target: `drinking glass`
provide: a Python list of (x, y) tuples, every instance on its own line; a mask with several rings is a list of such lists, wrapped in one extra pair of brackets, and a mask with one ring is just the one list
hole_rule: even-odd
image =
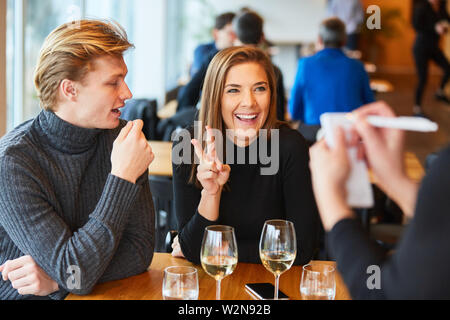
[(164, 271), (163, 287), (162, 291), (164, 300), (197, 300), (199, 292), (198, 273), (196, 267), (184, 266), (170, 266), (172, 267), (167, 267)]
[(296, 235), (293, 223), (285, 220), (271, 220), (265, 222), (260, 240), (259, 251), (261, 260), (265, 268), (275, 275), (275, 286), (274, 299), (278, 300), (279, 282), (279, 278), (281, 274), (290, 269), (296, 257), (297, 249)]
[(303, 271), (300, 286), (300, 290), (303, 300), (334, 300), (335, 296), (336, 289), (335, 276), (335, 267), (330, 265), (318, 263), (314, 263), (303, 266)]
[(238, 253), (235, 235), (234, 228), (227, 226), (211, 226), (206, 228), (204, 234), (201, 249), (201, 264), (206, 273), (216, 280), (216, 300), (220, 300), (221, 292), (221, 280), (232, 273), (236, 267), (238, 260)]

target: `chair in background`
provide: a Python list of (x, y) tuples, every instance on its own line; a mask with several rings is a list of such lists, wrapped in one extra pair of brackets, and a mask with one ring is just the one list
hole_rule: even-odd
[(167, 119), (163, 119), (158, 123), (157, 128), (157, 134), (162, 141), (171, 141), (172, 133), (179, 129), (183, 129), (188, 128), (194, 125), (194, 122), (197, 118), (198, 114), (198, 110), (195, 108), (186, 108), (180, 111), (179, 111), (173, 116)]
[(438, 157), (439, 152), (435, 152), (428, 155), (425, 160), (425, 170), (428, 171), (431, 167), (434, 162)]
[[(374, 190), (375, 204), (374, 208), (370, 209), (367, 209), (367, 216), (361, 220), (366, 227), (371, 239), (375, 241), (383, 248), (387, 251), (394, 250), (398, 242), (402, 236), (406, 226), (403, 222), (404, 220), (404, 215), (401, 209), (381, 190), (377, 186), (373, 185)], [(376, 219), (376, 223), (372, 221)]]
[(184, 86), (179, 85), (173, 89), (166, 92), (165, 98), (166, 104), (174, 100), (177, 100), (178, 95), (180, 91), (183, 87)]
[(121, 118), (124, 120), (131, 121), (139, 119), (143, 120), (144, 124), (143, 128), (143, 132), (147, 140), (160, 140), (157, 134), (157, 130), (156, 129), (159, 122), (159, 119), (157, 115), (157, 101), (153, 99), (132, 99), (127, 101), (123, 109)]
[[(377, 242), (384, 248), (389, 251), (394, 250), (398, 242), (402, 237), (407, 225), (404, 221), (404, 215), (400, 208), (390, 199), (383, 193), (381, 200), (376, 202), (383, 204), (381, 208), (383, 214), (380, 218), (380, 223), (370, 224), (369, 231), (370, 237)], [(425, 164), (425, 170), (428, 171), (437, 157), (437, 153), (431, 153), (426, 157)], [(375, 213), (381, 211), (375, 210)]]
[(169, 232), (177, 229), (177, 224), (175, 214), (173, 208), (173, 193), (172, 180), (170, 177), (156, 176), (150, 176), (149, 179), (155, 210), (156, 219), (155, 222), (155, 230), (156, 234), (155, 241), (155, 252), (168, 252), (168, 248), (166, 246), (166, 237)]

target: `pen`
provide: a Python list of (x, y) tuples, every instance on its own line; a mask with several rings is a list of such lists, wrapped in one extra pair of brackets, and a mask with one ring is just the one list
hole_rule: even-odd
[[(399, 117), (391, 118), (393, 117), (372, 116), (368, 116), (366, 119), (368, 123), (375, 127), (397, 129), (410, 131), (429, 132), (434, 132), (438, 131), (438, 124), (429, 120), (425, 118), (411, 117)], [(350, 121), (355, 121), (354, 115), (350, 113), (346, 116)]]

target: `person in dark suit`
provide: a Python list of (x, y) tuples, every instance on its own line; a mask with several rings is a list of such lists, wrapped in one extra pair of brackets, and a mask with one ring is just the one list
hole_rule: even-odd
[(235, 17), (235, 13), (230, 12), (226, 12), (216, 17), (215, 21), (215, 25), (213, 31), (213, 35), (214, 41), (204, 44), (199, 45), (194, 52), (194, 59), (191, 68), (190, 72), (191, 76), (195, 75), (201, 67), (204, 62), (211, 54), (215, 54), (219, 51), (223, 49), (227, 48), (233, 45), (235, 39), (235, 35), (232, 26), (232, 22)]
[(406, 176), (403, 162), (404, 133), (399, 130), (373, 127), (365, 120), (368, 115), (395, 117), (392, 109), (384, 103), (378, 102), (363, 107), (355, 111), (356, 121), (354, 138), (350, 145), (357, 144), (361, 147), (361, 156), (367, 158), (379, 187), (400, 206), (407, 217), (411, 219), (401, 239), (392, 255), (387, 254), (375, 241), (371, 241), (350, 207), (346, 203), (345, 183), (350, 172), (350, 164), (347, 153), (348, 142), (342, 130), (336, 131), (336, 147), (330, 149), (323, 140), (311, 148), (310, 152), (313, 187), (322, 222), (327, 233), (328, 248), (340, 271), (353, 299), (450, 299), (450, 275), (448, 271), (450, 262), (449, 254), (450, 246), (450, 202), (447, 197), (450, 186), (450, 145), (445, 148), (433, 162), (420, 186)]
[(430, 60), (434, 61), (444, 72), (440, 86), (438, 90), (435, 94), (436, 99), (450, 104), (449, 98), (444, 93), (444, 89), (450, 77), (450, 65), (447, 59), (439, 47), (440, 36), (448, 32), (448, 24), (450, 17), (446, 9), (446, 1), (434, 0), (422, 0), (415, 3), (413, 14), (413, 26), (417, 34), (413, 50), (419, 80), (417, 87), (415, 97), (415, 105), (413, 109), (413, 113), (418, 116), (423, 116), (422, 100), (427, 81), (428, 73), (428, 65)]

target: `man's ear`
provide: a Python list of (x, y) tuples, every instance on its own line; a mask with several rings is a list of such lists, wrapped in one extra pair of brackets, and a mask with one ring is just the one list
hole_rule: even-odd
[(215, 42), (216, 41), (218, 40), (218, 34), (219, 30), (215, 28), (212, 30), (212, 36)]
[(71, 80), (65, 79), (61, 82), (59, 89), (60, 95), (60, 97), (63, 99), (67, 101), (75, 101), (77, 97), (77, 90), (75, 82)]
[(325, 48), (325, 46), (322, 38), (319, 36), (317, 39), (315, 46), (317, 51), (319, 51)]

